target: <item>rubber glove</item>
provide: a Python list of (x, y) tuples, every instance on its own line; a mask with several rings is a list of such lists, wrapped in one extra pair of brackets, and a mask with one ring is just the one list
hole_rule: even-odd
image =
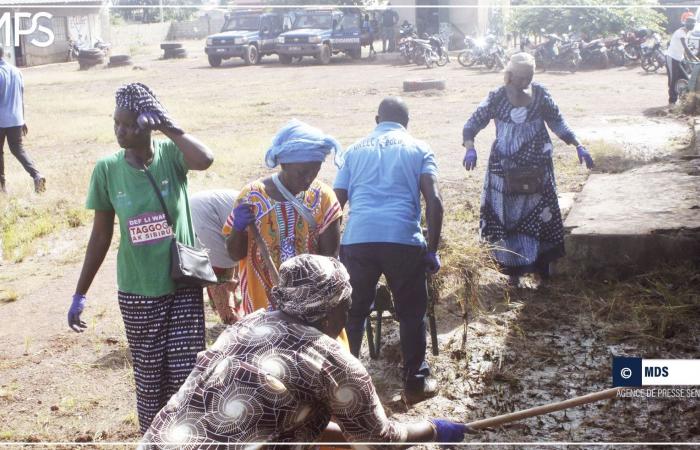
[(582, 164), (585, 160), (586, 168), (591, 169), (595, 166), (592, 158), (590, 154), (587, 150), (583, 145), (578, 145), (576, 148), (579, 161)]
[(426, 266), (426, 271), (431, 274), (435, 274), (440, 270), (441, 266), (441, 262), (439, 256), (436, 252), (427, 252), (424, 257), (424, 259)]
[(455, 443), (462, 442), (464, 438), (464, 434), (470, 429), (465, 424), (442, 419), (428, 419), (435, 429), (435, 442), (442, 443)]
[(233, 209), (233, 225), (234, 229), (240, 232), (244, 231), (247, 227), (255, 221), (255, 216), (252, 210), (251, 204), (243, 203)]
[(467, 150), (464, 157), (463, 162), (463, 166), (467, 171), (472, 170), (476, 167), (477, 159), (477, 154), (475, 148), (472, 147)]
[(84, 308), (86, 301), (85, 295), (75, 293), (72, 298), (72, 303), (69, 309), (68, 314), (68, 323), (70, 328), (74, 331), (80, 333), (84, 331), (87, 327), (86, 323), (80, 319), (80, 315)]

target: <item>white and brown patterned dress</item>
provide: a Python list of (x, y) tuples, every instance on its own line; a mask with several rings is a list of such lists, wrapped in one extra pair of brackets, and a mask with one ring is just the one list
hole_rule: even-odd
[(333, 417), (349, 442), (400, 442), (406, 440), (406, 429), (401, 424), (388, 420), (369, 375), (360, 362), (328, 336), (280, 311), (271, 312), (259, 310), (225, 330), (209, 350), (199, 354), (195, 368), (185, 383), (156, 417), (142, 444), (144, 448), (223, 448), (225, 444), (237, 444), (246, 448), (255, 443), (274, 447), (274, 443), (309, 443), (315, 441)]

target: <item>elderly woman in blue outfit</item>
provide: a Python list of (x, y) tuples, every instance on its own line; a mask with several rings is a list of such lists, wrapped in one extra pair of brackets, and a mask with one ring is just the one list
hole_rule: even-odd
[(563, 225), (558, 203), (552, 160), (553, 145), (545, 125), (567, 144), (576, 146), (579, 162), (584, 162), (589, 169), (593, 167), (593, 161), (589, 153), (580, 143), (560, 113), (558, 107), (544, 86), (532, 82), (535, 66), (534, 58), (525, 52), (513, 55), (505, 71), (503, 86), (489, 93), (463, 127), (463, 145), (467, 150), (462, 164), (468, 172), (476, 167), (477, 156), (474, 141), (476, 135), (493, 119), (496, 126), (496, 139), (492, 145), (487, 168), (481, 202), (480, 237), (494, 246), (493, 253), (503, 272), (509, 276), (511, 284), (518, 285), (520, 276), (535, 272), (543, 281), (549, 277), (551, 262), (564, 255)]

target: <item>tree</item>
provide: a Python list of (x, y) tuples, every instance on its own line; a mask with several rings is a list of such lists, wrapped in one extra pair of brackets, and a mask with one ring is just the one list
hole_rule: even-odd
[[(122, 8), (116, 9), (116, 14), (120, 16), (125, 20), (139, 20), (145, 23), (152, 23), (161, 21), (161, 11), (159, 7), (161, 4), (161, 0), (116, 0), (113, 4), (121, 6), (131, 6), (134, 8)], [(195, 8), (177, 8), (167, 7), (163, 9), (164, 20), (187, 20), (198, 10)], [(201, 4), (201, 0), (162, 0), (163, 6), (175, 6), (184, 5)]]
[[(591, 38), (618, 34), (623, 31), (643, 27), (647, 27), (662, 32), (666, 22), (666, 17), (651, 7), (657, 5), (656, 0), (570, 0), (566, 3), (574, 7), (556, 7), (546, 8), (542, 7), (524, 8), (519, 8), (514, 11), (509, 24), (509, 31), (523, 35), (537, 35), (541, 34), (577, 32)], [(523, 4), (542, 5), (560, 5), (562, 0), (528, 0)], [(608, 7), (602, 6), (613, 4), (621, 7)]]

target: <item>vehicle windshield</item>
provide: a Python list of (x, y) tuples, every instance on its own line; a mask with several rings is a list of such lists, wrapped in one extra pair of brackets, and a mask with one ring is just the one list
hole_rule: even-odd
[(302, 14), (297, 15), (293, 25), (293, 29), (300, 29), (304, 28), (317, 29), (330, 29), (332, 26), (332, 16), (330, 13), (324, 14), (306, 14), (302, 13)]
[(248, 15), (246, 16), (233, 16), (228, 19), (223, 27), (222, 31), (234, 31), (238, 30), (245, 31), (256, 31), (259, 29), (259, 25), (260, 17), (256, 15)]
[(347, 13), (343, 15), (343, 16), (338, 26), (338, 30), (358, 30), (361, 25), (361, 17), (359, 14), (351, 13)]

